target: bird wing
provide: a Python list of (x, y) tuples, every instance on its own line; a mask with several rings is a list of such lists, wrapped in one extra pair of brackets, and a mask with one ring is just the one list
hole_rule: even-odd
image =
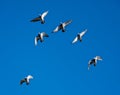
[(78, 40), (78, 36), (76, 36), (72, 42), (73, 43), (77, 42)]
[(93, 63), (91, 62), (93, 61), (89, 60), (88, 65), (88, 71), (90, 69), (90, 65)]
[(34, 42), (35, 40), (35, 46), (37, 46), (38, 40), (40, 38), (36, 37), (35, 38)]
[(84, 30), (84, 31), (80, 33), (81, 38), (87, 31), (87, 29)]
[(95, 59), (97, 60), (101, 60), (103, 59), (99, 56), (96, 56)]
[(73, 20), (69, 20), (63, 23), (63, 27), (64, 27), (71, 23), (72, 21)]
[(29, 75), (27, 77), (28, 81), (29, 79), (33, 79), (33, 76)]
[(36, 22), (41, 20), (41, 18), (39, 17), (37, 17), (32, 20), (30, 21), (32, 22)]
[(60, 25), (56, 27), (53, 31), (53, 32), (57, 32), (61, 29), (60, 26)]
[(22, 83), (26, 82), (26, 79), (22, 79), (21, 81), (20, 79), (20, 84), (24, 84)]
[(48, 11), (44, 12), (41, 16), (42, 19), (44, 19), (44, 18), (48, 13)]
[(41, 33), (43, 37), (49, 37), (49, 35), (44, 32)]
[(92, 63), (92, 61), (90, 59), (88, 63), (90, 66)]

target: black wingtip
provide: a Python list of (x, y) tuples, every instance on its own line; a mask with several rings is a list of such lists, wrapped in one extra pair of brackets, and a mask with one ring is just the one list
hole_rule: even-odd
[(34, 22), (34, 20), (30, 20), (30, 22)]

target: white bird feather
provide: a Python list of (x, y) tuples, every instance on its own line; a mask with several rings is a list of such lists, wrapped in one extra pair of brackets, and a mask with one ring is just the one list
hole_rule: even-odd
[(44, 20), (44, 18), (48, 13), (48, 11), (44, 12), (41, 16), (42, 20)]

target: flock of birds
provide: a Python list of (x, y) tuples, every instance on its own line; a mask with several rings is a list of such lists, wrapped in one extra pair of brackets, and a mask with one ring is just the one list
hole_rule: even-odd
[[(63, 32), (67, 31), (65, 29), (65, 27), (71, 23), (72, 21), (73, 20), (68, 20), (68, 21), (61, 23), (59, 23), (61, 24), (57, 26), (52, 32), (53, 33), (57, 32), (61, 30)], [(41, 43), (42, 42), (44, 41), (44, 37), (49, 37), (49, 35), (47, 33), (43, 32), (39, 32), (37, 36), (35, 38), (35, 46), (37, 46), (39, 39)], [(43, 13), (37, 17), (31, 20), (31, 22), (36, 22), (40, 21), (42, 25), (43, 24), (45, 23), (45, 18), (44, 20), (45, 17), (48, 13), (48, 11), (47, 11)], [(78, 41), (82, 42), (82, 38), (85, 34), (87, 31), (87, 29), (85, 29), (85, 30), (77, 34), (77, 35), (72, 42), (72, 44), (76, 43)], [(88, 65), (88, 70), (89, 70), (91, 65), (96, 66), (98, 60), (102, 60), (103, 59), (99, 56), (95, 56), (95, 57), (89, 60)], [(30, 79), (33, 79), (33, 76), (31, 75), (29, 75), (24, 78), (20, 80), (20, 84), (26, 83), (27, 86), (30, 82)]]

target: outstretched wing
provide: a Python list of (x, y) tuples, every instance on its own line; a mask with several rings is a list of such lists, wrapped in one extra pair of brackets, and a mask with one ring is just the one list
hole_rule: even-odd
[(81, 38), (87, 31), (87, 29), (84, 30), (84, 31), (80, 33)]
[(71, 23), (72, 21), (73, 20), (69, 20), (63, 23), (63, 27), (64, 27)]
[(90, 68), (91, 63), (92, 65), (92, 60), (89, 60), (88, 65), (88, 71)]
[(25, 81), (26, 83), (26, 79), (22, 79), (21, 81), (20, 79), (20, 85), (22, 85)]
[(61, 29), (60, 26), (60, 25), (56, 27), (53, 31), (53, 32), (57, 32)]
[(99, 56), (96, 56), (95, 59), (97, 60), (101, 60), (103, 59)]
[(49, 35), (47, 33), (43, 32), (40, 34), (44, 37), (49, 37)]
[(36, 47), (39, 39), (38, 36), (37, 38), (36, 36), (34, 40), (35, 41), (35, 45)]
[(44, 12), (41, 16), (42, 19), (44, 19), (44, 18), (48, 13), (48, 11)]
[(73, 44), (77, 42), (78, 40), (78, 36), (76, 36), (72, 42)]
[(32, 22), (36, 22), (41, 20), (41, 18), (39, 17), (37, 17), (32, 20), (30, 21)]
[(33, 76), (29, 75), (27, 77), (28, 81), (29, 79), (33, 79)]

